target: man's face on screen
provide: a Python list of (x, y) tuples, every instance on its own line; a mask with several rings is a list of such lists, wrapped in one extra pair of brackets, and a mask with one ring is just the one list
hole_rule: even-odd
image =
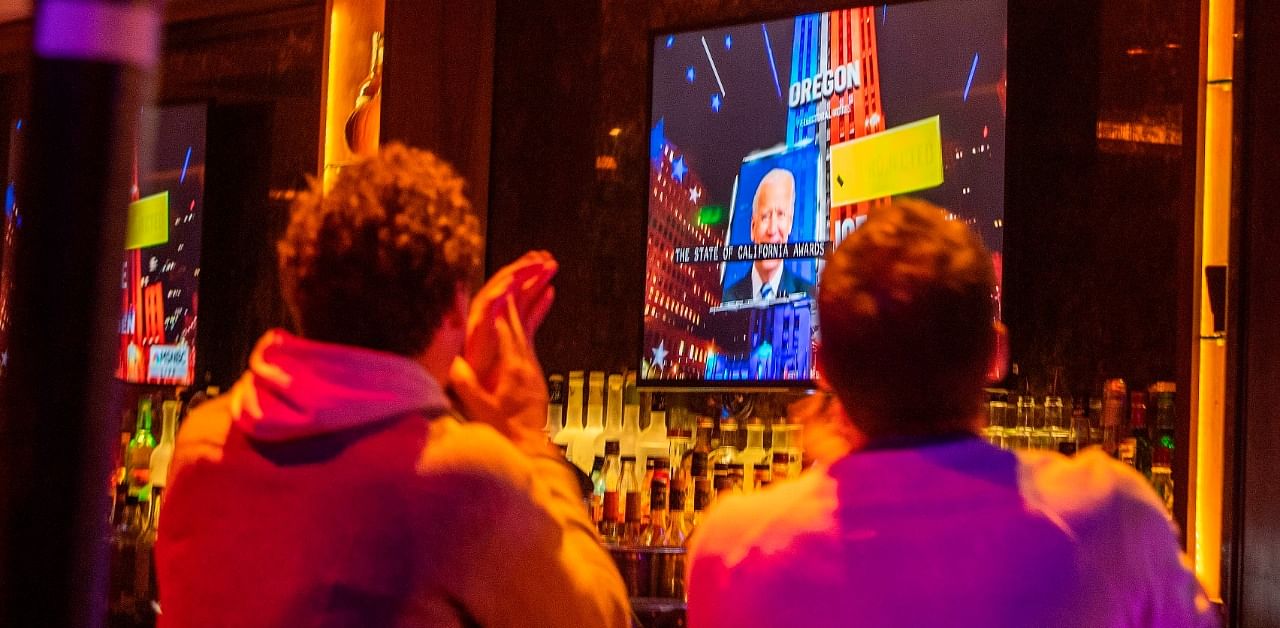
[[(794, 214), (794, 190), (789, 179), (781, 177), (766, 177), (761, 183), (755, 198), (751, 228), (753, 243), (787, 243), (791, 231)], [(770, 274), (782, 265), (782, 260), (757, 260), (756, 265), (761, 272)]]

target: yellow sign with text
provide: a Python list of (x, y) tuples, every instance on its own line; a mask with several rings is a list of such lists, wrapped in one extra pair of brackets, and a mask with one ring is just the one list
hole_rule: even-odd
[(128, 206), (125, 250), (137, 249), (167, 243), (169, 238), (169, 195), (167, 191), (139, 199)]
[(830, 147), (830, 167), (831, 205), (835, 207), (940, 186), (943, 182), (942, 147), (939, 116), (934, 116)]

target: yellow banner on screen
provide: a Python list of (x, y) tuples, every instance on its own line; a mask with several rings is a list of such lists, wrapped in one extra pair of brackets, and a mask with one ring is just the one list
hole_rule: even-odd
[(167, 191), (142, 198), (128, 205), (125, 250), (137, 249), (167, 243), (169, 238), (169, 193)]
[(939, 116), (933, 116), (830, 147), (830, 170), (831, 206), (840, 206), (940, 186), (943, 182), (942, 147)]

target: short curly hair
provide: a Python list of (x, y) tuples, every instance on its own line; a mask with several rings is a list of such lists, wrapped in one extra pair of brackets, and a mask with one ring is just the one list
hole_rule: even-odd
[(993, 292), (996, 280), (991, 255), (974, 232), (940, 208), (921, 200), (895, 197), (888, 206), (873, 210), (867, 221), (838, 247), (825, 267), (818, 303), (822, 337), (817, 356), (830, 386), (852, 411), (849, 418), (870, 437), (929, 433), (965, 421), (979, 409), (995, 340)]
[(409, 356), (419, 355), (430, 343), (458, 289), (469, 285), (479, 269), (482, 240), (477, 217), (463, 191), (465, 182), (448, 163), (428, 152), (391, 142), (377, 154), (344, 167), (327, 193), (317, 181), (294, 201), (287, 230), (277, 245), (278, 263), (285, 300), (303, 336), (313, 340), (351, 345)]

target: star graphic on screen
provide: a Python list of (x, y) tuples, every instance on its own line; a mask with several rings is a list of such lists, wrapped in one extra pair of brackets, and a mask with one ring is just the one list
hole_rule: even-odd
[(726, 35), (724, 40), (724, 44), (726, 49), (731, 49), (732, 45), (732, 39), (731, 35)]
[(686, 78), (689, 83), (693, 83), (695, 79), (695, 71), (692, 66), (688, 66), (686, 73)]
[(690, 188), (689, 193), (690, 201), (694, 203), (699, 202), (700, 197), (702, 193), (699, 187), (695, 187), (691, 189)]
[(666, 364), (665, 360), (668, 353), (664, 345), (666, 341), (660, 341), (659, 345), (653, 349), (653, 354), (654, 358), (652, 362), (652, 366), (659, 368), (665, 368)]
[(679, 182), (683, 182), (683, 178), (687, 172), (687, 167), (682, 156), (676, 159), (673, 163), (672, 170), (674, 178)]
[(721, 108), (722, 102), (720, 95), (718, 94), (712, 94), (711, 99), (711, 107), (715, 112), (719, 112)]

